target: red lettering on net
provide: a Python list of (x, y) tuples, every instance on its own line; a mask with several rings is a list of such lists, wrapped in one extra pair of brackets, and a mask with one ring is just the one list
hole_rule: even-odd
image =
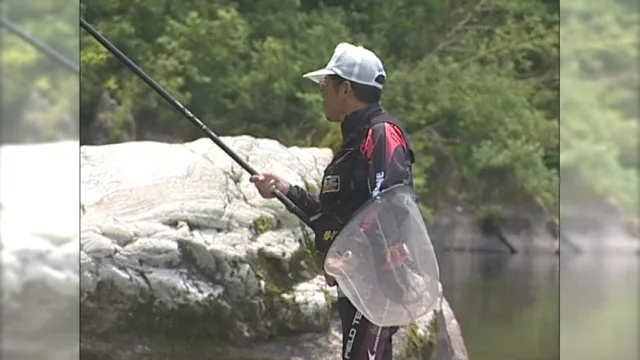
[(395, 269), (404, 265), (409, 256), (407, 246), (403, 243), (399, 243), (390, 247), (384, 251), (384, 254), (386, 262), (382, 267), (383, 270), (390, 270)]

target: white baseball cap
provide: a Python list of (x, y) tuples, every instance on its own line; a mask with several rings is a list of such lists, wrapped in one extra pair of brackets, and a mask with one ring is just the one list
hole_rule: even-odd
[(361, 46), (357, 46), (347, 43), (341, 43), (336, 46), (333, 55), (325, 68), (305, 74), (302, 76), (320, 84), (326, 75), (337, 75), (347, 80), (364, 85), (373, 86), (382, 89), (384, 85), (375, 80), (381, 75), (386, 78), (384, 67), (380, 59), (371, 51)]

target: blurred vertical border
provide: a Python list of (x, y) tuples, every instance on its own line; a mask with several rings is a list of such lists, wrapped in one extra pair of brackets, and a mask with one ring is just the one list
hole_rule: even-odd
[(1, 359), (79, 359), (79, 167), (79, 14), (79, 0), (4, 0), (0, 5), (1, 24), (0, 49), (2, 53), (0, 93), (1, 101), (0, 142), (0, 212), (1, 289), (2, 301), (0, 320)]
[(560, 358), (564, 360), (593, 359), (640, 360), (639, 340), (640, 336), (640, 150), (640, 96), (639, 92), (640, 4), (637, 0), (594, 1), (590, 0), (560, 0), (561, 13), (560, 40), (561, 81), (560, 102), (560, 142), (561, 184), (560, 188), (561, 282)]

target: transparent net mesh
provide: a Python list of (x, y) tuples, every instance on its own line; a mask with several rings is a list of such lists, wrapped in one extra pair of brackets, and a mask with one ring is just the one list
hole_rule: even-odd
[(398, 185), (387, 189), (363, 206), (350, 220), (331, 245), (324, 263), (325, 271), (336, 279), (342, 291), (363, 314), (370, 321), (379, 326), (404, 326), (425, 315), (436, 308), (440, 297), (439, 270), (435, 253), (425, 225), (415, 200), (412, 188), (404, 185)]

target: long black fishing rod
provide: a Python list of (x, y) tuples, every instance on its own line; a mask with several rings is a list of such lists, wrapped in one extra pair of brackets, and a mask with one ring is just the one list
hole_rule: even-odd
[(13, 34), (17, 36), (62, 65), (68, 70), (76, 75), (79, 74), (79, 66), (43, 42), (40, 41), (33, 36), (22, 30), (7, 19), (0, 19), (0, 24)]
[[(243, 168), (252, 175), (260, 174), (231, 149), (212, 131), (198, 118), (193, 114), (167, 91), (162, 87), (148, 75), (137, 65), (101, 34), (91, 25), (82, 18), (80, 18), (80, 25), (94, 38), (111, 53), (124, 63), (137, 75), (162, 97), (173, 106), (192, 123), (196, 126), (227, 154)], [(276, 189), (275, 195), (285, 206), (291, 212), (298, 216), (306, 225), (311, 226), (311, 222), (307, 215), (288, 198)]]

